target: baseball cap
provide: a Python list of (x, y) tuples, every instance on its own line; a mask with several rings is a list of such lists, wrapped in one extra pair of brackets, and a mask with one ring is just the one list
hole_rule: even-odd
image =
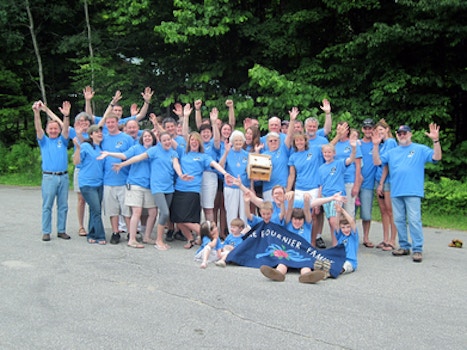
[(362, 124), (362, 127), (372, 127), (372, 129), (375, 125), (374, 121), (372, 120), (374, 119), (368, 118), (364, 120)]
[(397, 133), (404, 132), (411, 132), (411, 128), (409, 126), (405, 125), (401, 125), (401, 127), (400, 125), (397, 131)]

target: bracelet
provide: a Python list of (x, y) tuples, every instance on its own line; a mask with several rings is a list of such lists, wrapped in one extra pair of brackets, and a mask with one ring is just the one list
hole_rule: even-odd
[(435, 141), (434, 139), (433, 143), (439, 143), (439, 139)]

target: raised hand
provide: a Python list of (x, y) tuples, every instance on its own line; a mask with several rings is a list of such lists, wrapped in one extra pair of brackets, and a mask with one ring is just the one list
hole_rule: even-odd
[(181, 104), (181, 103), (178, 102), (174, 104), (173, 113), (177, 115), (180, 118), (184, 117), (183, 116), (183, 108)]
[(290, 121), (295, 121), (297, 116), (298, 116), (299, 112), (300, 113), (298, 108), (297, 107), (293, 107), (289, 113)]
[(425, 133), (428, 137), (434, 141), (440, 140), (439, 139), (439, 131), (440, 127), (436, 124), (434, 123), (430, 123), (429, 127), (430, 131), (429, 133), (425, 132)]
[(331, 112), (331, 107), (330, 103), (327, 99), (323, 99), (322, 104), (322, 106), (320, 106), (321, 110), (322, 110), (327, 114)]
[(185, 117), (189, 117), (193, 110), (194, 109), (190, 106), (192, 105), (188, 103), (184, 106), (183, 111), (183, 116)]
[(215, 107), (213, 107), (210, 113), (210, 117), (211, 125), (214, 127), (216, 125), (216, 121), (218, 118), (218, 109)]
[(234, 104), (233, 100), (229, 99), (225, 101), (225, 105), (229, 108), (233, 107), (234, 105)]
[(85, 100), (91, 100), (94, 96), (95, 92), (93, 91), (91, 86), (87, 86), (83, 89), (83, 93)]
[(154, 93), (150, 87), (146, 87), (144, 91), (141, 94), (143, 98), (146, 103), (150, 104), (152, 97)]
[(118, 89), (115, 93), (115, 94), (112, 99), (112, 104), (117, 104), (118, 102), (122, 97), (121, 91), (119, 90)]
[(136, 103), (132, 103), (134, 104), (131, 104), (130, 109), (130, 114), (131, 116), (135, 116), (139, 113), (140, 109), (139, 109), (137, 104)]
[(200, 110), (202, 106), (202, 101), (201, 99), (197, 99), (196, 101), (195, 99), (194, 106), (196, 110)]
[(59, 111), (61, 112), (63, 116), (68, 116), (70, 115), (71, 107), (71, 103), (68, 101), (63, 101), (62, 106), (63, 107), (59, 107)]

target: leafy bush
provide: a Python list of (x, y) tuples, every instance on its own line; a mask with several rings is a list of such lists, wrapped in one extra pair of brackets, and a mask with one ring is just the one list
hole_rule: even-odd
[(467, 182), (462, 183), (462, 182), (456, 180), (452, 180), (442, 176), (438, 182), (428, 181), (425, 182), (425, 197), (422, 203), (423, 210), (434, 214), (467, 214)]
[(20, 173), (34, 175), (40, 174), (41, 170), (41, 160), (40, 151), (38, 147), (32, 148), (24, 142), (20, 142), (12, 146), (9, 151), (4, 155), (5, 163), (1, 170), (4, 173)]

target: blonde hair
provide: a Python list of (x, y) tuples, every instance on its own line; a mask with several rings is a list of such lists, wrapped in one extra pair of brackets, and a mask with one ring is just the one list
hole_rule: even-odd
[(200, 134), (198, 132), (194, 131), (190, 133), (187, 142), (188, 140), (186, 147), (186, 153), (189, 153), (190, 151), (190, 141), (192, 137), (196, 139), (198, 141), (199, 145), (198, 153), (204, 153), (204, 146), (203, 141)]

